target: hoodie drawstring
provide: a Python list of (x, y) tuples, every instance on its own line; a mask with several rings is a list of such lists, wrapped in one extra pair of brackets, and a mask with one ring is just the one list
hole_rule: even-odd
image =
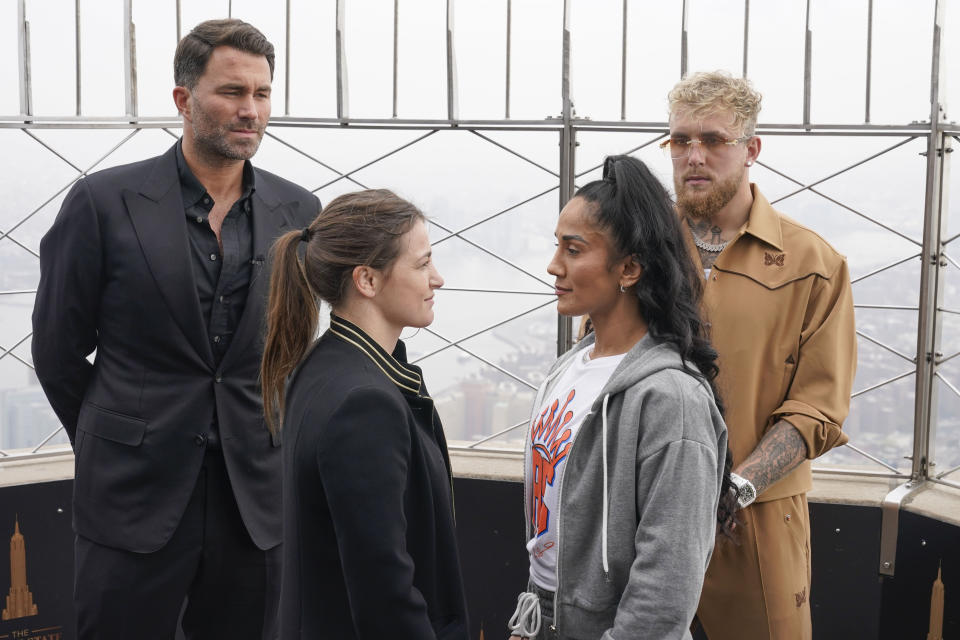
[(512, 634), (522, 637), (531, 638), (535, 637), (540, 630), (541, 622), (540, 600), (537, 594), (529, 592), (523, 592), (519, 594), (517, 606), (514, 613), (508, 622), (508, 627)]
[(602, 527), (602, 558), (603, 570), (605, 575), (609, 574), (608, 551), (607, 531), (608, 527), (608, 472), (607, 449), (607, 406), (609, 397), (609, 393), (604, 395), (602, 407), (602, 448), (603, 482)]

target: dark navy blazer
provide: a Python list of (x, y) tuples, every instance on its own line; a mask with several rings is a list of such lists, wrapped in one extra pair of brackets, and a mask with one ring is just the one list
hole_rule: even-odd
[[(224, 459), (241, 516), (254, 543), (263, 550), (276, 546), (281, 540), (279, 450), (265, 426), (259, 387), (259, 374), (269, 273), (263, 259), (278, 234), (305, 226), (319, 214), (319, 200), (308, 191), (266, 171), (255, 169), (257, 190), (252, 196), (253, 252), (255, 258), (246, 304), (229, 348), (219, 363), (214, 359), (193, 276), (175, 150), (174, 146), (162, 156), (97, 172), (79, 180), (67, 195), (56, 219), (40, 244), (41, 275), (33, 316), (33, 355), (38, 379), (75, 448), (74, 527), (78, 534), (105, 546), (147, 553), (162, 548), (176, 529), (196, 483), (204, 456), (209, 427), (216, 413)], [(95, 363), (86, 359), (96, 349)]]
[(422, 381), (420, 368), (407, 364), (402, 341), (391, 356), (355, 325), (334, 316), (329, 330), (321, 337), (294, 376), (288, 388), (283, 428), (284, 502), (283, 585), (281, 595), (281, 636), (282, 640), (324, 638), (393, 640), (468, 639), (467, 617), (455, 533), (449, 460), (442, 426)]

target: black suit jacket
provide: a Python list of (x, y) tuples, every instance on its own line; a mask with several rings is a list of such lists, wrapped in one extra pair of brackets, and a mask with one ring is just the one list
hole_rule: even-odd
[(449, 461), (442, 427), (416, 367), (406, 364), (402, 342), (391, 357), (355, 326), (337, 318), (304, 361), (289, 388), (284, 426), (284, 515), (283, 576), (280, 611), (282, 640), (325, 638), (356, 640), (390, 638), (396, 640), (468, 640), (468, 625), (454, 525)]
[[(173, 534), (193, 490), (204, 455), (207, 430), (216, 411), (224, 459), (243, 521), (255, 544), (265, 550), (281, 540), (279, 451), (264, 424), (258, 379), (269, 276), (266, 258), (272, 241), (281, 233), (306, 226), (320, 212), (319, 200), (306, 190), (263, 170), (256, 170), (256, 189), (252, 199), (254, 266), (246, 305), (230, 347), (217, 368), (196, 294), (174, 147), (159, 157), (98, 172), (74, 184), (40, 247), (41, 277), (34, 308), (32, 349), (37, 376), (72, 442), (75, 451), (74, 526), (77, 533), (103, 545), (140, 552), (159, 550)], [(86, 358), (96, 349), (93, 365)]]

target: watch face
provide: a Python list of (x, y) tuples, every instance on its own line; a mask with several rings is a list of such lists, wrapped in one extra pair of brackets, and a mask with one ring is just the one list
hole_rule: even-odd
[(754, 486), (745, 478), (736, 474), (731, 472), (729, 477), (736, 488), (737, 501), (739, 508), (744, 508), (753, 502), (756, 497), (756, 491)]
[(752, 503), (756, 497), (756, 492), (754, 487), (748, 482), (739, 487), (738, 495), (739, 493), (738, 501), (742, 508)]

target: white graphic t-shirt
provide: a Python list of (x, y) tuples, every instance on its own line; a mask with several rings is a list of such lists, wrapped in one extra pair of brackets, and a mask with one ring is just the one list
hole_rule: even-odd
[(557, 591), (556, 564), (557, 525), (559, 512), (558, 495), (567, 457), (579, 429), (594, 402), (625, 354), (593, 359), (589, 357), (593, 349), (587, 349), (573, 360), (557, 382), (551, 395), (544, 397), (543, 402), (533, 420), (529, 434), (532, 447), (532, 468), (531, 495), (525, 496), (530, 509), (533, 537), (527, 544), (530, 560), (530, 575), (533, 582), (542, 589)]

